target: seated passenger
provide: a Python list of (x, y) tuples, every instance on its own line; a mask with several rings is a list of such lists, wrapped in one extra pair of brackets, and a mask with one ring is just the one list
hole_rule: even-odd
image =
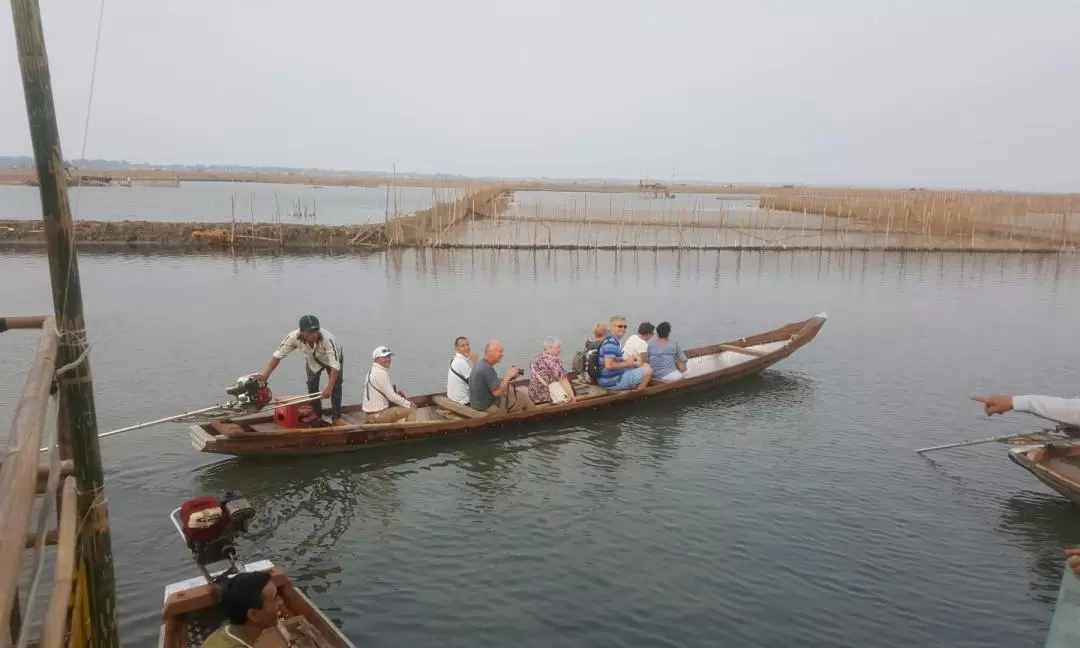
[(646, 321), (641, 323), (638, 328), (637, 333), (629, 337), (622, 345), (623, 352), (631, 358), (636, 356), (641, 358), (643, 362), (647, 360), (647, 343), (653, 337), (654, 331), (654, 327), (651, 323)]
[(656, 326), (656, 336), (648, 342), (648, 361), (653, 370), (653, 375), (660, 381), (668, 382), (682, 379), (687, 377), (687, 358), (678, 344), (669, 340), (672, 325), (665, 321)]
[(529, 398), (526, 388), (514, 388), (509, 383), (521, 374), (520, 368), (513, 366), (500, 380), (494, 368), (504, 355), (504, 349), (499, 341), (493, 339), (485, 345), (484, 356), (475, 366), (470, 377), (470, 407), (476, 410), (497, 414), (532, 409), (534, 405)]
[(401, 421), (411, 422), (416, 420), (417, 412), (415, 405), (400, 394), (391, 384), (388, 371), (392, 358), (392, 352), (385, 346), (378, 346), (373, 351), (373, 363), (365, 381), (362, 409), (365, 413), (367, 423), (391, 423)]
[(581, 382), (596, 384), (599, 378), (599, 366), (597, 358), (599, 346), (608, 332), (608, 325), (605, 321), (595, 324), (592, 337), (586, 339), (584, 350), (576, 353), (572, 363), (573, 368), (577, 375), (576, 379)]
[(643, 365), (640, 357), (624, 360), (622, 348), (618, 337), (626, 332), (626, 318), (619, 316), (611, 317), (609, 331), (601, 343), (598, 353), (600, 371), (598, 385), (608, 391), (620, 391), (634, 389), (645, 389), (653, 372), (649, 365)]
[(534, 403), (571, 402), (577, 401), (573, 389), (568, 379), (568, 375), (560, 359), (561, 343), (556, 337), (548, 336), (544, 341), (544, 349), (532, 362), (530, 366), (530, 378), (528, 390), (529, 399)]
[(465, 406), (469, 406), (469, 376), (477, 361), (476, 355), (471, 352), (471, 346), (469, 340), (463, 336), (459, 336), (455, 341), (455, 355), (450, 364), (447, 376), (447, 385), (446, 392), (447, 398)]
[(268, 572), (262, 571), (253, 571), (236, 574), (226, 582), (220, 598), (226, 621), (201, 644), (201, 648), (236, 648), (259, 645), (259, 638), (265, 630), (276, 627), (279, 610), (277, 587), (272, 581)]

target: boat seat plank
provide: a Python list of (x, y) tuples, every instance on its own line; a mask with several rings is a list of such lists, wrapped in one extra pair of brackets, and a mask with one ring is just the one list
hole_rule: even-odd
[(733, 345), (721, 344), (716, 347), (726, 351), (729, 351), (759, 357), (766, 355), (768, 354), (765, 352)]
[(479, 411), (467, 406), (462, 405), (450, 399), (443, 395), (436, 395), (431, 398), (438, 406), (461, 416), (468, 418), (482, 418), (488, 415), (486, 412)]
[(437, 417), (447, 421), (452, 421), (465, 420), (469, 417), (438, 407), (433, 414)]
[(597, 385), (587, 383), (583, 385), (573, 385), (576, 398), (579, 400), (585, 400), (604, 396), (612, 393)]

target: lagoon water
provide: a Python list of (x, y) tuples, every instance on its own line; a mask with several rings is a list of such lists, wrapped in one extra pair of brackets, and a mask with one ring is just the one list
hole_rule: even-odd
[[(259, 370), (301, 313), (314, 312), (346, 347), (345, 400), (357, 402), (372, 347), (385, 343), (396, 353), (391, 376), (409, 394), (443, 390), (454, 336), (504, 341), (507, 365), (528, 362), (549, 333), (562, 337), (567, 362), (593, 322), (615, 315), (674, 323), (674, 336), (686, 347), (731, 339), (827, 311), (830, 319), (814, 343), (758, 377), (710, 391), (527, 428), (519, 434), (442, 440), (331, 456), (255, 461), (195, 453), (182, 426), (166, 425), (103, 440), (123, 637), (131, 647), (155, 643), (163, 585), (196, 573), (166, 514), (184, 498), (241, 489), (260, 510), (243, 551), (279, 562), (358, 645), (369, 646), (1041, 646), (1049, 628), (1065, 546), (1080, 542), (1080, 511), (1007, 460), (1000, 444), (916, 456), (913, 448), (1040, 427), (1037, 419), (1020, 415), (986, 420), (971, 393), (1078, 393), (1080, 263), (1071, 256), (772, 252), (600, 253), (426, 250), (354, 256), (259, 257), (80, 254), (100, 427), (107, 430), (219, 402), (236, 376)], [(5, 314), (51, 313), (47, 260), (42, 253), (0, 252), (0, 303)], [(36, 337), (26, 331), (0, 334), (0, 413), (10, 420)], [(272, 379), (275, 394), (302, 393), (301, 360), (289, 357)]]

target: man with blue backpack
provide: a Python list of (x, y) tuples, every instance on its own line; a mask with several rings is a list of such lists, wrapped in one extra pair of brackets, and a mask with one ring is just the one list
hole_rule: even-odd
[(652, 375), (652, 368), (647, 364), (643, 364), (640, 356), (635, 355), (631, 360), (624, 360), (620, 337), (625, 334), (627, 326), (626, 319), (621, 316), (611, 317), (608, 333), (600, 344), (597, 356), (600, 371), (598, 385), (607, 391), (619, 391), (635, 389), (645, 389)]

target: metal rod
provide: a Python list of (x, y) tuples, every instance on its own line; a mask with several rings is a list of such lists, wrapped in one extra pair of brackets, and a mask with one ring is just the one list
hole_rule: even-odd
[[(52, 91), (51, 79), (38, 0), (11, 0), (14, 30), (41, 199), (43, 226), (47, 245), (57, 333), (59, 337), (59, 366), (73, 363), (83, 355), (87, 345), (78, 261), (74, 246), (75, 235)], [(85, 357), (68, 372), (58, 378), (59, 398), (65, 404), (76, 472), (80, 529), (78, 541), (78, 562), (85, 579), (89, 613), (86, 623), (91, 630), (88, 644), (92, 648), (117, 648), (120, 644), (117, 621), (114, 564), (97, 425), (90, 360)]]
[[(216, 405), (192, 411), (155, 420), (113, 430), (98, 435), (98, 439), (106, 438), (115, 435), (173, 421), (213, 410), (225, 408), (229, 405)], [(285, 406), (307, 401), (319, 396), (322, 392), (316, 392), (307, 395), (292, 397), (273, 402), (265, 407), (244, 416), (250, 416), (266, 410), (269, 406)], [(40, 451), (47, 451), (48, 447), (42, 447)]]
[(991, 437), (982, 439), (970, 440), (955, 443), (923, 448), (915, 450), (916, 453), (921, 454), (932, 451), (980, 444), (1007, 440), (1029, 436), (1040, 433), (1028, 431), (1014, 434)]

